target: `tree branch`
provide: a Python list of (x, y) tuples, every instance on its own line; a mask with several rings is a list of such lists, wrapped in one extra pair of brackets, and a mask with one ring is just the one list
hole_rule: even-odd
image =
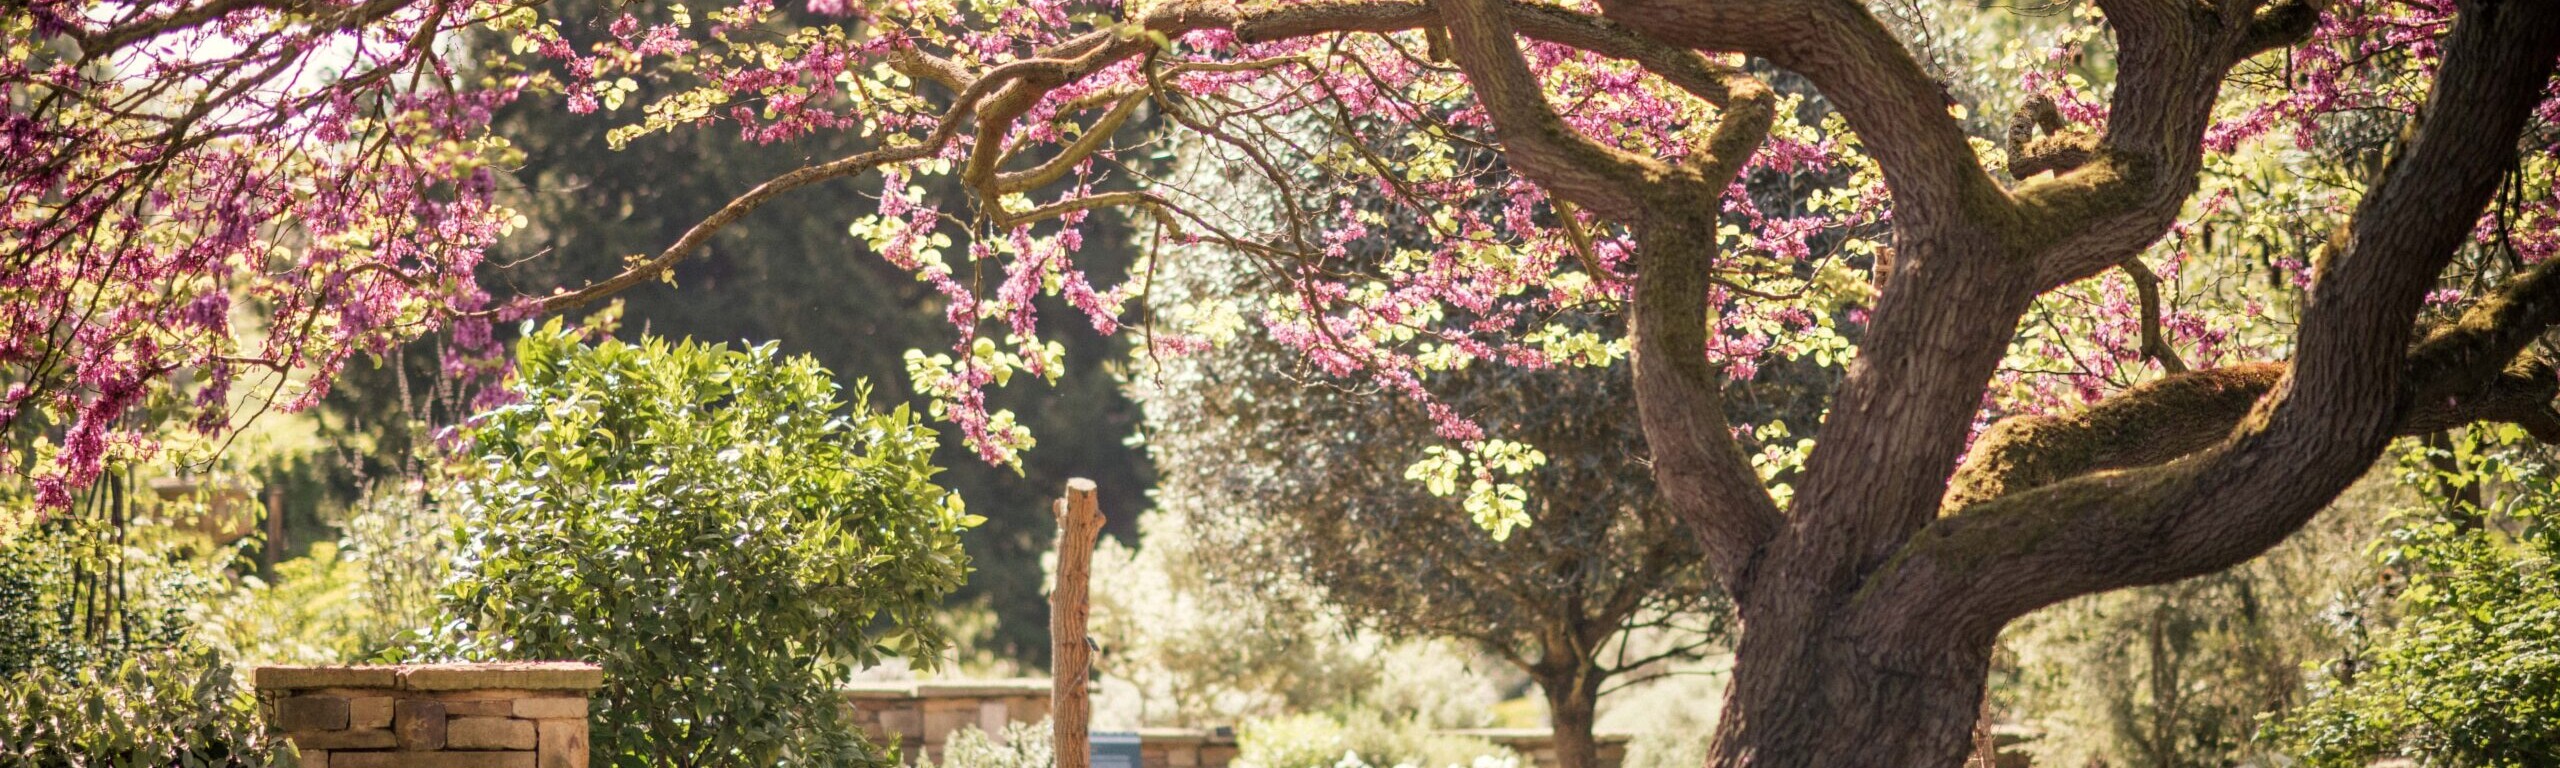
[(1433, 0), (1451, 37), (1450, 52), (1487, 111), (1504, 146), (1504, 156), (1517, 171), (1559, 197), (1610, 216), (1628, 219), (1642, 212), (1643, 190), (1669, 170), (1659, 161), (1601, 145), (1565, 124), (1546, 100), (1543, 89), (1523, 59), (1513, 31), (1504, 16), (1501, 0)]
[(1894, 196), (1896, 222), (1928, 226), (2008, 208), (2004, 196), (1974, 153), (1958, 121), (1947, 111), (1951, 96), (1864, 5), (1848, 0), (1601, 0), (1604, 14), (1665, 42), (1689, 48), (1744, 52), (1806, 76), (1843, 114), (1876, 159)]
[[(972, 78), (957, 62), (908, 49), (893, 50), (888, 61), (901, 72), (953, 88), (958, 95), (930, 135), (917, 145), (874, 150), (782, 174), (746, 192), (703, 219), (662, 252), (599, 282), (543, 298), (538, 310), (545, 313), (574, 309), (657, 278), (699, 251), (718, 232), (782, 193), (826, 181), (855, 176), (879, 167), (926, 158), (956, 138), (959, 129), (981, 108), (1003, 119), (980, 119), (978, 137), (996, 136), (1048, 91), (1116, 62), (1142, 55), (1155, 45), (1148, 37), (1099, 29), (1062, 42), (1044, 55), (1010, 62)], [(1753, 78), (1689, 52), (1654, 42), (1607, 20), (1523, 0), (1501, 2), (1502, 13), (1528, 36), (1631, 60), (1729, 112), (1708, 145), (1717, 148), (1750, 134), (1755, 119), (1764, 134), (1771, 97)], [(1436, 19), (1438, 14), (1422, 0), (1316, 0), (1246, 10), (1234, 4), (1209, 0), (1170, 0), (1149, 5), (1137, 22), (1150, 31), (1172, 36), (1205, 29), (1228, 29), (1247, 42), (1343, 32), (1386, 33), (1419, 27)], [(1037, 179), (1048, 167), (1021, 175), (1000, 175), (994, 166), (1002, 147), (972, 147), (963, 178), (993, 205), (1001, 196), (985, 192)], [(1110, 197), (1073, 204), (1078, 209), (1146, 203), (1142, 198)], [(1026, 221), (1051, 210), (1002, 217)], [(472, 316), (496, 316), (494, 308)]]
[[(2323, 0), (2287, 0), (2262, 11), (2254, 0), (2231, 0), (2212, 7), (2185, 0), (2104, 0), (2101, 5), (2118, 39), (2118, 76), (2104, 136), (2099, 139), (2058, 141), (2036, 149), (2073, 155), (2075, 169), (2022, 183), (2013, 192), (2019, 217), (2008, 225), (2014, 244), (2037, 257), (2038, 284), (2046, 290), (2095, 275), (2139, 253), (2166, 232), (2198, 185), (2205, 132), (2224, 77), (2233, 66), (2259, 52), (2293, 43), (2309, 33)], [(2022, 171), (2013, 174), (2023, 179), (2034, 173)]]
[[(1984, 502), (1933, 524), (1881, 569), (1857, 596), (1860, 631), (1955, 633), (1986, 640), (2012, 617), (2072, 596), (2213, 572), (2252, 558), (2297, 529), (2367, 469), (2394, 433), (2420, 413), (2408, 392), (2433, 384), (2406, 374), (2406, 352), (2425, 294), (2467, 236), (2514, 154), (2519, 134), (2560, 56), (2560, 3), (2474, 2), (2463, 5), (2414, 137), (2360, 204), (2335, 256), (2319, 275), (2299, 334), (2295, 361), (2224, 441), (2180, 459), (2135, 469), (2095, 472)], [(2487, 323), (2467, 332), (2468, 322), (2431, 340), (2415, 357), (2427, 361), (2451, 348), (2487, 349), (2534, 332)], [(2529, 320), (2547, 317), (2549, 274), (2539, 272), (2510, 283), (2529, 294), (2513, 302), (2491, 301), (2478, 311), (2489, 316)], [(2477, 363), (2495, 356), (2477, 352), (2463, 358)]]

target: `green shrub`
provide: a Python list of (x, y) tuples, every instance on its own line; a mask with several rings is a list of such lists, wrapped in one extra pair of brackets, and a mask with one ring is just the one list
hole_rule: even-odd
[(2289, 718), (2273, 722), (2266, 730), (2315, 766), (2364, 767), (2378, 758), (2405, 755), (2430, 765), (2518, 768), (2560, 765), (2560, 470), (2515, 445), (2524, 439), (2514, 427), (2494, 427), (2463, 435), (2448, 469), (2430, 469), (2420, 481), (2443, 508), (2408, 511), (2374, 551), (2378, 567), (2401, 578), (2396, 587), (2397, 624), (2383, 628), (2341, 668), (2314, 683), (2314, 701)]
[(840, 713), (833, 685), (891, 653), (928, 665), (945, 643), (933, 612), (968, 572), (958, 535), (977, 521), (932, 480), (934, 437), (905, 411), (843, 410), (830, 374), (807, 357), (779, 358), (770, 343), (743, 351), (686, 342), (581, 344), (554, 323), (519, 342), (514, 390), (522, 401), (476, 416), (462, 432), (467, 454), (451, 497), (465, 532), (443, 602), (452, 617), (440, 653), (467, 657), (582, 659), (602, 664), (608, 681), (595, 700), (593, 742), (598, 765), (871, 765), (883, 762)]
[[(1044, 720), (1036, 724), (1009, 723), (998, 737), (973, 726), (964, 727), (951, 733), (946, 739), (939, 768), (1050, 768), (1055, 765), (1051, 721)], [(920, 761), (919, 768), (932, 768), (930, 761)]]
[(234, 666), (214, 651), (147, 651), (67, 670), (39, 667), (12, 675), (0, 693), (0, 764), (19, 766), (262, 766), (279, 764), (291, 747), (268, 741), (251, 693), (236, 682)]
[(223, 588), (217, 566), (185, 555), (155, 529), (75, 517), (60, 517), (0, 535), (0, 766), (245, 766), (273, 764), (279, 757), (256, 716), (253, 697), (236, 681), (233, 660), (200, 637), (193, 613)]

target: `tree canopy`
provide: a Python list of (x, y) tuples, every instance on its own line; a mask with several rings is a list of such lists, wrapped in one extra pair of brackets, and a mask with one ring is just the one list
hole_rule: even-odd
[[(63, 504), (111, 459), (176, 447), (163, 422), (219, 436), (237, 408), (308, 405), (350, 355), (442, 326), (454, 329), (453, 373), (491, 370), (488, 321), (578, 308), (662, 276), (752, 209), (819, 184), (879, 172), (878, 213), (851, 222), (873, 250), (941, 295), (957, 342), (909, 361), (918, 388), (986, 460), (1015, 462), (1031, 435), (984, 390), (1063, 368), (1037, 307), (1055, 295), (1098, 332), (1129, 332), (1143, 355), (1194, 352), (1216, 339), (1154, 328), (1143, 262), (1117, 285), (1075, 260), (1096, 220), (1126, 216), (1138, 239), (1245, 253), (1273, 287), (1244, 316), (1320, 372), (1416, 402), (1452, 450), (1498, 460), (1504, 437), (1432, 393), (1433, 377), (1460, 368), (1629, 366), (1656, 489), (1734, 601), (1742, 632), (1715, 764), (1950, 764), (1965, 752), (1997, 631), (2026, 612), (2079, 595), (2215, 572), (2255, 556), (2304, 525), (2399, 436), (2489, 419), (2560, 439), (2550, 370), (2526, 351), (2560, 316), (2552, 214), (2560, 8), (2548, 0), (2445, 2), (2102, 0), (2058, 23), (2071, 34), (2012, 82), (1949, 84), (1950, 51), (1929, 24), (1842, 0), (1406, 0), (912, 3), (668, 6), (562, 19), (535, 5), (439, 0), (307, 6), (238, 0), (128, 5), (54, 0), (8, 17), (6, 144), (5, 427), (46, 438), (11, 460), (47, 504)], [(752, 143), (851, 131), (871, 144), (764, 180), (614, 276), (554, 293), (487, 297), (481, 256), (515, 221), (490, 195), (513, 150), (488, 124), (491, 105), (531, 97), (612, 122), (608, 142), (716, 126)], [(1842, 368), (1817, 437), (1780, 498), (1765, 483), (1731, 414), (1765, 360), (1810, 357)], [(1232, 174), (1268, 181), (1279, 215), (1270, 225), (1222, 212), (1232, 193), (1159, 180), (1150, 163), (1171, 144), (1115, 138), (1142, 112)], [(2226, 319), (2170, 312), (2161, 285), (2252, 272), (2288, 279)], [(2301, 160), (2243, 151), (2289, 138), (2338, 184), (2309, 192), (2281, 181)], [(1786, 176), (1807, 215), (1768, 216), (1748, 182)], [(1612, 340), (1565, 319), (1582, 306), (1623, 314), (1628, 330)], [(282, 397), (234, 397), (230, 385), (253, 373)], [(926, 178), (956, 179), (959, 195), (927, 193)], [(2235, 210), (2264, 232), (2218, 226)]]

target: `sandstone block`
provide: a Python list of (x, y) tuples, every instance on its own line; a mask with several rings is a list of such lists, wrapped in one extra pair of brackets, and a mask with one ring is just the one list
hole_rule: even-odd
[(1008, 721), (1008, 708), (1004, 700), (989, 700), (982, 702), (978, 709), (976, 724), (981, 731), (992, 736), (1000, 737)]
[(586, 718), (589, 712), (589, 701), (584, 698), (530, 698), (513, 701), (511, 714), (516, 717), (536, 720), (562, 718)]
[(1204, 768), (1226, 768), (1235, 758), (1238, 751), (1237, 747), (1229, 745), (1225, 746), (1214, 745), (1202, 747), (1199, 754), (1199, 764)]
[(910, 741), (922, 739), (925, 732), (921, 714), (912, 710), (892, 710), (881, 713), (880, 721), (883, 729), (890, 735), (900, 736)]
[(330, 762), (330, 750), (298, 749), (298, 765), (304, 768), (329, 768)]
[(456, 751), (452, 752), (387, 752), (341, 753), (333, 755), (330, 768), (536, 768), (536, 754), (530, 751), (510, 752), (485, 752)]
[(396, 668), (380, 666), (259, 666), (252, 673), (255, 688), (267, 690), (330, 688), (392, 688), (397, 684)]
[(447, 721), (446, 748), (452, 750), (530, 750), (536, 747), (537, 741), (534, 721), (495, 717), (453, 717)]
[(468, 717), (510, 717), (513, 713), (513, 701), (504, 699), (473, 699), (459, 700), (448, 697), (438, 697), (445, 707), (447, 718)]
[(398, 701), (395, 707), (395, 730), (399, 749), (411, 751), (428, 751), (444, 749), (446, 743), (448, 719), (443, 701), (410, 699)]
[(350, 707), (347, 699), (333, 696), (293, 696), (277, 701), (275, 727), (281, 730), (302, 732), (343, 730), (349, 727)]
[(394, 718), (394, 699), (383, 695), (347, 699), (349, 710), (349, 728), (364, 730), (390, 728)]
[(588, 723), (581, 719), (554, 719), (538, 721), (538, 738), (539, 744), (537, 768), (587, 768), (589, 750)]
[(380, 730), (336, 730), (332, 731), (289, 732), (285, 735), (301, 749), (329, 751), (348, 749), (385, 749), (393, 747), (397, 743), (393, 732)]
[(950, 733), (966, 725), (972, 724), (977, 714), (974, 707), (967, 710), (951, 709), (928, 709), (923, 714), (923, 740), (928, 744), (939, 745), (945, 742)]
[(430, 691), (503, 688), (547, 690), (592, 690), (602, 685), (602, 671), (597, 665), (571, 662), (526, 662), (520, 663), (458, 665), (433, 665), (402, 668), (402, 685), (409, 690)]

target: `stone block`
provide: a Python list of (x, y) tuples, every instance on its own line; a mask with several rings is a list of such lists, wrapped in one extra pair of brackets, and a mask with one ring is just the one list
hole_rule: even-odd
[(1167, 749), (1167, 764), (1173, 768), (1196, 768), (1199, 764), (1199, 748), (1190, 746), (1175, 746)]
[(980, 699), (972, 697), (949, 697), (939, 698), (921, 699), (922, 710), (929, 713), (940, 711), (973, 711), (978, 708)]
[(1009, 721), (1007, 704), (1001, 700), (988, 700), (981, 703), (978, 709), (976, 723), (980, 730), (992, 736), (1000, 736)]
[(303, 768), (329, 768), (331, 751), (326, 750), (298, 749), (297, 764)]
[(1010, 709), (1010, 715), (1016, 722), (1035, 723), (1049, 717), (1051, 701), (1046, 697), (1015, 699)]
[(1211, 745), (1202, 747), (1199, 753), (1199, 765), (1203, 768), (1224, 768), (1233, 762), (1237, 754), (1237, 747), (1230, 745)]
[(583, 718), (575, 719), (553, 719), (538, 721), (538, 740), (539, 744), (537, 768), (587, 768), (589, 748), (588, 724)]
[(592, 690), (602, 685), (602, 671), (597, 665), (574, 662), (522, 662), (512, 663), (457, 665), (427, 665), (402, 668), (401, 683), (407, 690), (434, 691), (485, 689)]
[(350, 708), (348, 699), (331, 696), (306, 696), (285, 697), (277, 702), (275, 729), (300, 732), (341, 730), (349, 727)]
[(371, 696), (347, 699), (349, 708), (349, 729), (388, 729), (394, 720), (394, 699), (386, 696)]
[(927, 744), (938, 745), (944, 743), (952, 732), (975, 721), (977, 713), (973, 707), (967, 710), (951, 709), (928, 709), (923, 714), (923, 739)]
[(286, 736), (301, 749), (330, 751), (352, 749), (386, 749), (395, 746), (397, 740), (392, 732), (381, 730), (336, 730), (327, 731), (287, 732)]
[(881, 713), (880, 721), (883, 729), (887, 734), (902, 737), (910, 742), (923, 738), (925, 733), (922, 715), (914, 710), (892, 710)]
[(497, 717), (452, 717), (447, 720), (446, 748), (450, 750), (530, 750), (536, 748), (537, 737), (534, 721)]
[(322, 688), (393, 688), (397, 683), (397, 668), (382, 666), (324, 666), (280, 665), (256, 667), (253, 671), (253, 685), (260, 690), (292, 690)]
[(508, 752), (387, 752), (341, 753), (333, 755), (330, 768), (536, 768), (536, 754), (530, 751)]
[(512, 701), (512, 716), (529, 719), (586, 718), (589, 712), (589, 701), (584, 698), (531, 698)]
[(514, 701), (506, 699), (456, 699), (440, 696), (438, 700), (444, 704), (447, 718), (470, 717), (510, 717), (514, 710)]
[(418, 699), (406, 699), (396, 703), (394, 731), (397, 735), (399, 748), (411, 751), (428, 751), (444, 749), (446, 743), (448, 722), (444, 702)]

